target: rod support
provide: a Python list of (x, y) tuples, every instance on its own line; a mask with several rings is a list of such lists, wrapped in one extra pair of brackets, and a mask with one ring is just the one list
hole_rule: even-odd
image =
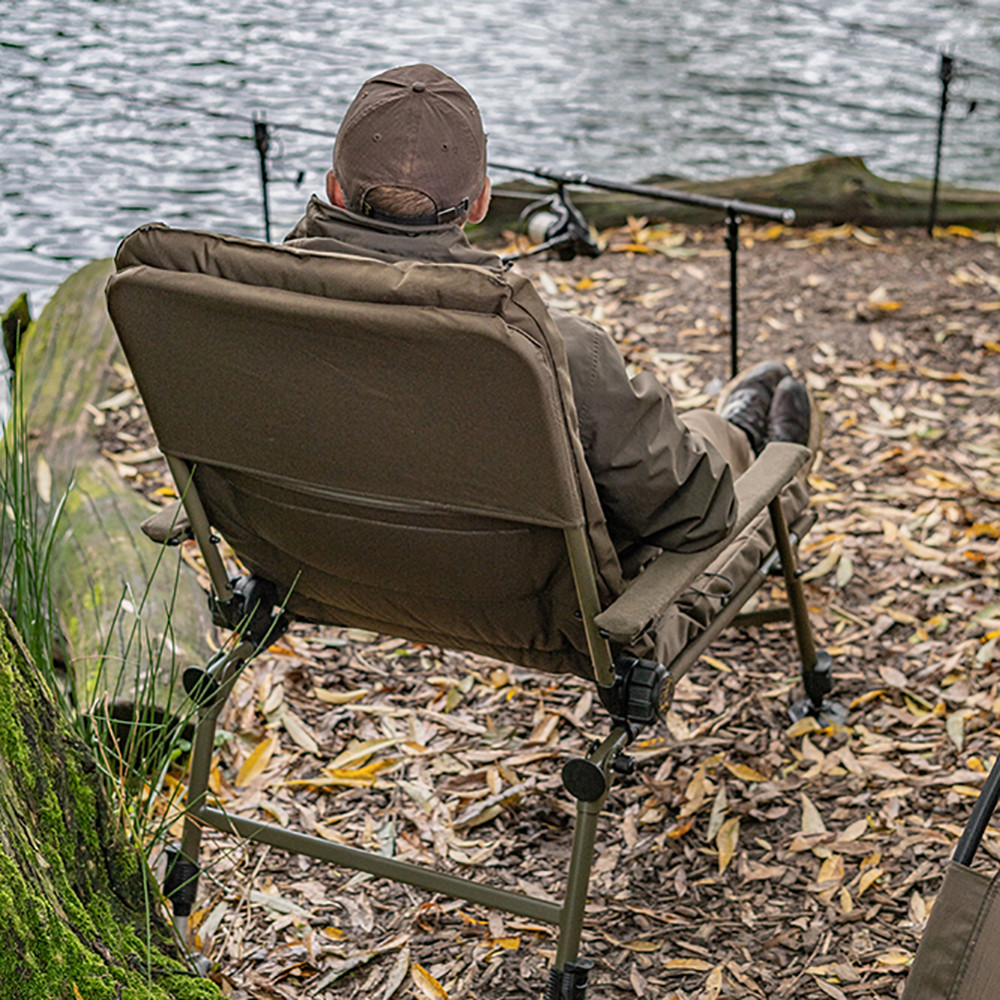
[(264, 222), (265, 242), (271, 242), (269, 198), (268, 186), (269, 182), (267, 159), (270, 143), (269, 127), (264, 117), (255, 115), (253, 119), (253, 133), (254, 143), (258, 153)]
[(937, 217), (938, 197), (945, 122), (947, 110), (949, 86), (954, 74), (954, 58), (944, 53), (940, 53), (939, 78), (941, 82), (941, 93), (937, 129), (935, 156), (935, 162), (927, 233), (933, 238)]

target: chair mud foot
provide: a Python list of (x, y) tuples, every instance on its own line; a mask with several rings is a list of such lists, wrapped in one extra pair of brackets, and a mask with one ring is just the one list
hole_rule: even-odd
[(189, 941), (189, 920), (197, 894), (197, 886), (200, 870), (198, 864), (185, 857), (182, 847), (172, 846), (166, 848), (167, 861), (163, 884), (163, 894), (171, 904), (174, 925), (184, 953), (184, 957), (197, 975), (207, 977), (212, 967), (212, 962), (208, 957), (191, 949)]
[(566, 963), (562, 969), (552, 969), (544, 1000), (585, 1000), (588, 982), (589, 974), (593, 967), (593, 962), (585, 958), (579, 958), (575, 961)]
[(789, 707), (789, 715), (794, 723), (808, 716), (812, 716), (823, 727), (835, 724), (843, 725), (846, 721), (847, 715), (847, 710), (842, 704), (831, 699), (823, 699), (818, 706), (809, 699), (801, 699)]
[(793, 721), (798, 721), (810, 715), (823, 725), (842, 724), (846, 721), (847, 712), (843, 705), (826, 697), (832, 689), (832, 657), (824, 650), (817, 650), (815, 654), (815, 661), (812, 666), (803, 669), (802, 679), (806, 694), (806, 698), (796, 702), (789, 708), (789, 714)]

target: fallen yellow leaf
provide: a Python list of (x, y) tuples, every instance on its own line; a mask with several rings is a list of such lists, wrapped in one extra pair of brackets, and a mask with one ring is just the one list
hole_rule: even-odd
[(264, 739), (251, 753), (244, 762), (237, 775), (235, 785), (241, 788), (265, 771), (278, 744), (278, 738), (273, 735)]
[(845, 869), (843, 857), (837, 854), (832, 854), (822, 862), (817, 881), (818, 883), (837, 882), (843, 880), (845, 873)]
[(716, 657), (704, 653), (701, 658), (705, 663), (722, 672), (729, 673), (733, 673), (733, 668), (728, 665), (723, 661)]
[(767, 777), (756, 770), (744, 764), (732, 764), (724, 762), (725, 768), (736, 777), (741, 780), (748, 782), (764, 782), (768, 780)]
[(909, 964), (912, 960), (912, 956), (909, 952), (891, 951), (875, 957), (877, 962), (884, 965), (895, 966), (903, 966)]
[(432, 1000), (449, 1000), (449, 996), (439, 982), (425, 969), (415, 962), (411, 970), (411, 975), (414, 983), (424, 996)]
[(710, 971), (713, 967), (711, 963), (703, 960), (686, 958), (681, 958), (677, 959), (672, 959), (666, 962), (663, 967), (666, 969), (677, 969), (689, 971)]
[(785, 735), (791, 739), (813, 732), (817, 732), (822, 728), (814, 717), (808, 715), (786, 728)]
[(624, 943), (624, 947), (629, 950), (642, 953), (649, 953), (657, 951), (661, 947), (661, 943), (642, 940), (637, 940)]
[(858, 895), (861, 895), (869, 888), (884, 874), (882, 869), (875, 867), (865, 872), (862, 876), (859, 884)]
[(371, 762), (359, 768), (353, 769), (347, 769), (339, 768), (326, 771), (331, 777), (362, 781), (373, 780), (376, 774), (383, 770), (392, 766), (398, 762), (399, 758), (387, 758), (382, 760)]
[(396, 745), (399, 741), (393, 738), (387, 738), (363, 741), (348, 747), (323, 769), (328, 773), (355, 763), (363, 762), (379, 751)]
[(492, 939), (491, 944), (492, 946), (507, 950), (518, 950), (522, 939), (519, 937), (505, 937)]

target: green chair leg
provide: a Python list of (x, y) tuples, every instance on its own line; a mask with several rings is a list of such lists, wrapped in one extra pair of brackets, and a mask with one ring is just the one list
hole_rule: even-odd
[(165, 896), (171, 904), (175, 925), (182, 940), (186, 943), (188, 934), (187, 924), (195, 902), (200, 871), (199, 858), (203, 827), (197, 820), (197, 813), (205, 806), (218, 716), (240, 671), (254, 649), (249, 643), (241, 642), (234, 648), (217, 655), (206, 669), (192, 668), (185, 672), (185, 684), (189, 694), (198, 705), (198, 721), (193, 738), (187, 796), (187, 808), (180, 847), (169, 849), (163, 888)]
[(790, 715), (795, 720), (811, 715), (818, 719), (842, 722), (846, 717), (846, 711), (842, 705), (826, 697), (832, 689), (832, 658), (825, 650), (817, 651), (814, 640), (802, 583), (780, 498), (775, 498), (768, 505), (776, 546), (780, 559), (802, 670), (802, 679), (807, 697), (790, 707)]

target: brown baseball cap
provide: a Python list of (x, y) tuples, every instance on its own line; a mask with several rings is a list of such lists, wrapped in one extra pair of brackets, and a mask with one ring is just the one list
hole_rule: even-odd
[(480, 193), (486, 177), (486, 138), (478, 108), (469, 93), (453, 79), (431, 65), (419, 64), (390, 69), (368, 80), (348, 108), (336, 138), (334, 150), (334, 172), (350, 207), (366, 211), (366, 196), (374, 187), (391, 186), (419, 191), (433, 202), (437, 213), (429, 222), (448, 222), (465, 213)]

